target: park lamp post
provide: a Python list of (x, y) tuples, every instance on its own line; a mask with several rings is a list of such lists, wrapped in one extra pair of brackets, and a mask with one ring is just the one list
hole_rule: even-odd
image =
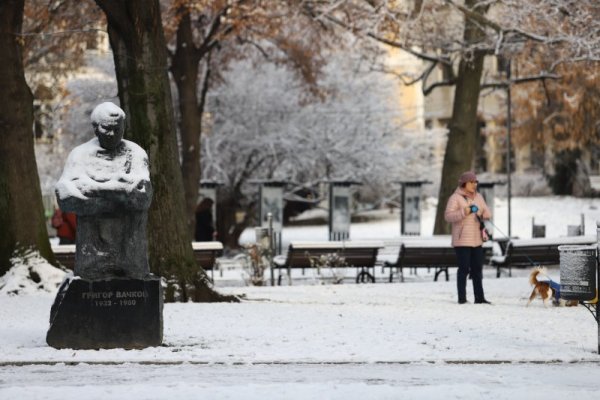
[(507, 181), (508, 228), (508, 237), (511, 238), (511, 199), (512, 195), (511, 174), (511, 136), (512, 124), (511, 101), (511, 61), (509, 58), (506, 63), (507, 95), (507, 144), (506, 159)]

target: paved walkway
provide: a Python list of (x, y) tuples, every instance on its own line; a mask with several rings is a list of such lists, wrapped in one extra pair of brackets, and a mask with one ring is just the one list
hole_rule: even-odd
[(401, 364), (338, 364), (202, 365), (185, 363), (172, 365), (158, 364), (78, 365), (37, 365), (0, 367), (0, 398), (39, 399), (148, 399), (174, 398), (181, 399), (315, 399), (440, 399), (540, 399), (569, 397), (577, 400), (596, 399), (600, 389), (600, 369), (595, 363), (559, 364)]

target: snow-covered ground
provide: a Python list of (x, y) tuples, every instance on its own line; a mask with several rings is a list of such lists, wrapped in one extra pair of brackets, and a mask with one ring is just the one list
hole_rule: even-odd
[(247, 295), (242, 304), (166, 304), (164, 310), (164, 346), (140, 350), (54, 350), (45, 344), (48, 315), (53, 296), (47, 293), (0, 297), (0, 398), (51, 399), (78, 398), (134, 398), (141, 399), (184, 398), (302, 399), (319, 397), (330, 398), (451, 398), (525, 399), (564, 395), (579, 399), (595, 398), (600, 388), (600, 357), (597, 353), (597, 328), (594, 320), (585, 308), (544, 307), (538, 299), (530, 307), (525, 306), (530, 290), (525, 274), (518, 277), (495, 279), (488, 275), (483, 283), (492, 305), (456, 305), (454, 281), (353, 285), (303, 285), (272, 287), (222, 288), (224, 292)]
[[(133, 398), (137, 399), (198, 398), (221, 399), (394, 399), (399, 398), (422, 399), (455, 398), (460, 399), (540, 399), (558, 395), (579, 399), (595, 399), (600, 391), (600, 357), (598, 353), (598, 330), (595, 320), (584, 307), (544, 307), (539, 299), (525, 307), (531, 290), (527, 280), (528, 270), (516, 270), (512, 277), (495, 278), (494, 270), (485, 268), (484, 288), (493, 305), (457, 304), (453, 270), (449, 281), (432, 282), (431, 276), (421, 272), (404, 283), (350, 284), (320, 285), (319, 279), (296, 280), (293, 286), (269, 287), (221, 286), (241, 272), (227, 271), (228, 280), (216, 278), (221, 292), (245, 295), (241, 304), (166, 304), (164, 310), (164, 345), (142, 350), (54, 350), (45, 344), (49, 310), (55, 294), (29, 287), (16, 297), (0, 292), (0, 399)], [(545, 201), (516, 200), (522, 211), (512, 213), (516, 218), (531, 214), (557, 236), (566, 234), (565, 224), (578, 224), (580, 212), (586, 214), (586, 234), (595, 233), (595, 221), (600, 219), (597, 200), (550, 198)], [(398, 226), (395, 219), (353, 225), (351, 235), (381, 238), (388, 234), (386, 224)], [(323, 227), (288, 228), (289, 239), (304, 238)], [(19, 280), (27, 276), (23, 266), (0, 284), (19, 288)], [(515, 233), (525, 238), (530, 221), (520, 224), (513, 220)], [(39, 276), (54, 282), (57, 278), (32, 261)], [(558, 268), (551, 268), (548, 275), (558, 280)], [(428, 211), (424, 211), (424, 232), (428, 223)]]

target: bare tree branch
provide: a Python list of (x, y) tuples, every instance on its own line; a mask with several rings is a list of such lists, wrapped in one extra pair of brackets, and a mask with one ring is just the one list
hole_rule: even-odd
[(448, 80), (437, 82), (431, 85), (426, 87), (424, 84), (423, 89), (423, 94), (426, 96), (430, 94), (435, 88), (439, 87), (450, 86), (454, 86), (456, 83), (456, 79), (451, 79), (453, 80)]
[[(427, 61), (444, 64), (451, 65), (451, 61), (447, 58), (418, 52), (411, 48), (399, 42), (385, 38), (372, 32), (364, 33), (367, 37), (392, 47), (401, 49), (406, 52), (414, 56)], [(356, 30), (352, 27), (340, 20), (330, 15), (323, 15), (326, 19), (347, 30), (351, 32), (356, 34)]]
[(483, 83), (481, 86), (482, 89), (488, 89), (505, 88), (509, 86), (509, 85), (526, 83), (535, 81), (558, 80), (563, 76), (555, 74), (550, 74), (542, 73), (542, 74), (511, 79), (507, 81), (493, 82)]
[(462, 5), (458, 4), (453, 0), (444, 0), (449, 4), (455, 7), (463, 13), (468, 18), (483, 26), (489, 27), (495, 31), (500, 35), (499, 41), (497, 48), (499, 47), (501, 41), (507, 41), (507, 38), (512, 34), (517, 36), (521, 36), (534, 41), (549, 44), (556, 44), (570, 41), (565, 37), (550, 38), (546, 36), (539, 35), (516, 28), (512, 28), (506, 29), (478, 12), (470, 10)]

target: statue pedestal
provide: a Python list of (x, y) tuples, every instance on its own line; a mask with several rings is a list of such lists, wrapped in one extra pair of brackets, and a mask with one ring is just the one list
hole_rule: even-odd
[(65, 281), (59, 291), (51, 310), (50, 325), (46, 340), (50, 346), (59, 349), (65, 348), (82, 349), (104, 349), (113, 348), (136, 349), (161, 345), (163, 333), (163, 320), (162, 316), (163, 296), (160, 279), (155, 277), (148, 279), (129, 279), (87, 280), (75, 278)]

